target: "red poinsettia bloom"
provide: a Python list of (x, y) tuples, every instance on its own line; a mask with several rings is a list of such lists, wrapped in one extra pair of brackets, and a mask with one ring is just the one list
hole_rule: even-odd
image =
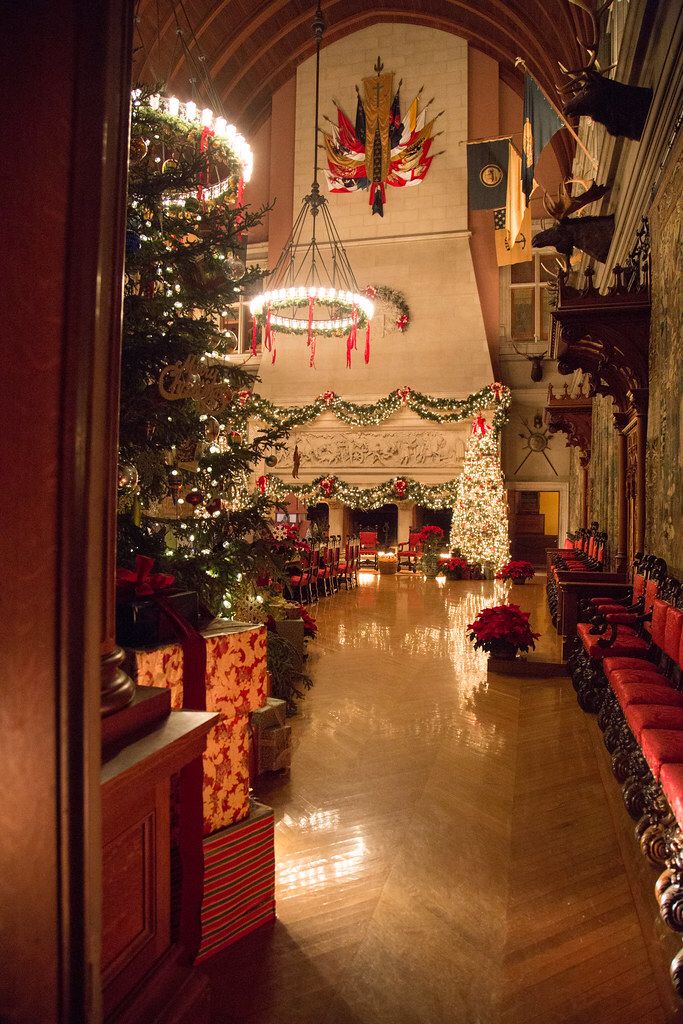
[(298, 609), (300, 619), (304, 622), (304, 636), (315, 638), (317, 634), (318, 628), (316, 619), (311, 616), (303, 605), (300, 605)]
[(521, 610), (516, 604), (506, 604), (482, 609), (472, 624), (467, 624), (468, 638), (474, 643), (474, 647), (489, 651), (502, 641), (507, 642), (523, 652), (535, 647), (535, 640), (540, 639), (540, 634), (532, 631), (530, 624), (530, 614)]
[(444, 532), (442, 528), (432, 525), (427, 525), (420, 530), (419, 535), (419, 540), (423, 546), (435, 546), (443, 540), (444, 536)]
[(522, 560), (511, 560), (502, 567), (500, 571), (496, 574), (496, 579), (504, 580), (508, 579), (517, 582), (533, 578), (535, 571), (534, 567), (530, 562)]

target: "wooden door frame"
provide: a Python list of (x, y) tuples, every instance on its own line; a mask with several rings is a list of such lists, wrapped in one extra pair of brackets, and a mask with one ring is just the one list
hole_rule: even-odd
[(99, 965), (101, 918), (100, 765), (100, 657), (103, 626), (112, 595), (111, 530), (114, 515), (115, 471), (133, 0), (34, 0), (29, 4), (6, 4), (0, 16), (0, 31), (5, 49), (3, 99), (14, 129), (3, 138), (2, 166), (8, 181), (5, 225), (8, 231), (5, 285), (0, 304), (7, 329), (2, 346), (11, 371), (0, 376), (0, 401), (9, 414), (0, 460), (6, 494), (13, 494), (15, 520), (4, 536), (3, 562), (8, 580), (7, 645), (3, 664), (9, 676), (3, 701), (0, 769), (7, 786), (0, 793), (0, 823), (6, 837), (0, 859), (6, 896), (4, 926), (12, 928), (0, 981), (0, 1019), (12, 1024), (96, 1024), (100, 1020)]
[(506, 490), (510, 492), (515, 491), (558, 491), (560, 496), (558, 520), (558, 546), (562, 547), (568, 531), (568, 518), (569, 510), (568, 506), (569, 490), (569, 482), (537, 481), (506, 481)]

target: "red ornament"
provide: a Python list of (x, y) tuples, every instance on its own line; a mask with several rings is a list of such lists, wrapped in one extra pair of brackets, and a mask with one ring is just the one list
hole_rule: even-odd
[(196, 507), (203, 502), (204, 498), (197, 488), (193, 488), (185, 497), (185, 501), (192, 506)]
[(248, 400), (251, 394), (250, 389), (241, 389), (238, 393), (238, 398), (240, 405), (244, 406)]
[(320, 480), (320, 488), (322, 492), (326, 497), (330, 497), (334, 489), (335, 483), (336, 482), (334, 477), (327, 477)]
[(394, 485), (394, 490), (398, 498), (404, 498), (406, 493), (407, 485), (407, 480), (400, 478), (395, 480)]

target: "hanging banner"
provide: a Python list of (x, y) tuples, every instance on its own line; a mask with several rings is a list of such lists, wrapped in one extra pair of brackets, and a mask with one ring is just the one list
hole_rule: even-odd
[(467, 144), (468, 183), (468, 204), (470, 210), (481, 210), (496, 209), (505, 204), (508, 172), (509, 139)]

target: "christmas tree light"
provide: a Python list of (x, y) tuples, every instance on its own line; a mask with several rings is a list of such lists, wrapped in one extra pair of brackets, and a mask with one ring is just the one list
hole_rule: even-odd
[(469, 562), (491, 568), (496, 573), (509, 558), (508, 516), (503, 477), (500, 465), (500, 448), (499, 437), (483, 417), (479, 416), (473, 422), (465, 453), (463, 470), (459, 480), (459, 492), (454, 507), (450, 542), (451, 548), (457, 548)]

